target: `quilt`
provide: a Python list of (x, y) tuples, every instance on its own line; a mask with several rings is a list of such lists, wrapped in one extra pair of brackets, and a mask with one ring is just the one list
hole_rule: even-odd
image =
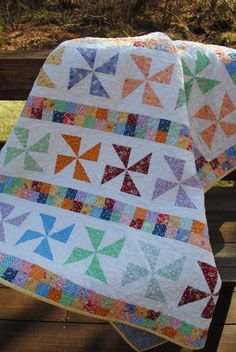
[(169, 341), (188, 349), (200, 349), (204, 347), (221, 286), (221, 280), (211, 248), (205, 211), (204, 194), (214, 183), (236, 168), (236, 49), (185, 41), (173, 41), (165, 34), (157, 32), (137, 37), (119, 38), (96, 38), (90, 37), (64, 41), (49, 54), (39, 73), (17, 122), (0, 154), (0, 283), (50, 304), (81, 314), (108, 320), (135, 350), (141, 351)]

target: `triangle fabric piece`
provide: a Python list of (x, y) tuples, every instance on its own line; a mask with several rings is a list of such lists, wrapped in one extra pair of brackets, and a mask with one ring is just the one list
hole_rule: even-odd
[(32, 152), (47, 153), (49, 148), (50, 133), (49, 133), (43, 137), (29, 148), (28, 150)]
[(87, 258), (93, 254), (95, 252), (84, 249), (75, 247), (70, 255), (67, 259), (64, 264), (72, 263), (80, 261)]
[(215, 290), (216, 284), (217, 286), (218, 276), (217, 268), (209, 264), (199, 261), (198, 262), (198, 263), (200, 267), (205, 278), (211, 293), (213, 294)]
[(103, 97), (110, 98), (108, 94), (102, 85), (100, 81), (97, 76), (93, 72), (92, 77), (92, 79), (90, 88), (90, 92), (88, 92), (92, 95)]
[(217, 127), (217, 125), (215, 124), (212, 125), (207, 128), (208, 129), (203, 130), (200, 134), (202, 138), (209, 148), (211, 148), (215, 134)]
[(209, 294), (198, 289), (196, 289), (190, 286), (188, 286), (185, 290), (178, 305), (179, 306), (180, 306), (197, 301), (205, 298), (209, 296)]
[(16, 226), (20, 226), (23, 223), (30, 213), (31, 212), (26, 212), (28, 213), (25, 213), (16, 217), (9, 219), (5, 220), (5, 222)]
[(45, 64), (49, 64), (60, 65), (62, 62), (62, 58), (64, 54), (65, 48), (63, 47), (61, 48), (60, 48), (54, 52), (46, 59)]
[(171, 157), (167, 155), (164, 156), (164, 157), (173, 173), (178, 181), (181, 181), (184, 169), (185, 164), (185, 160), (173, 157)]
[(16, 243), (17, 246), (18, 244), (26, 242), (37, 238), (44, 237), (44, 235), (43, 234), (36, 231), (28, 230), (20, 237), (20, 238)]
[(3, 222), (0, 222), (0, 242), (5, 242), (5, 240), (6, 242), (4, 229)]
[(208, 319), (212, 318), (215, 307), (215, 305), (213, 297), (211, 297), (208, 302), (206, 306), (201, 315), (202, 318)]
[(192, 208), (196, 209), (196, 207), (194, 203), (191, 200), (187, 194), (184, 189), (180, 184), (179, 187), (176, 200), (175, 205), (181, 207)]
[(150, 266), (152, 271), (155, 271), (156, 264), (159, 256), (160, 254), (160, 249), (149, 244), (145, 242), (141, 241), (140, 242), (140, 246)]
[(145, 82), (143, 81), (145, 80), (133, 79), (126, 78), (124, 82), (122, 93), (122, 99), (126, 98), (129, 95), (134, 91)]
[(51, 260), (53, 260), (53, 256), (50, 248), (49, 243), (47, 238), (43, 239), (42, 241), (37, 247), (34, 251), (34, 253), (36, 253)]
[(181, 59), (183, 71), (184, 75), (189, 76), (193, 76), (193, 74), (189, 68), (188, 66), (183, 59)]
[(157, 271), (157, 273), (158, 275), (170, 280), (174, 281), (178, 281), (184, 265), (186, 257), (182, 257), (182, 258), (176, 260), (168, 265), (167, 265)]
[(203, 106), (200, 110), (199, 108), (198, 112), (192, 117), (196, 118), (208, 120), (212, 121), (216, 121), (216, 117), (214, 113), (209, 105), (207, 105)]
[(152, 153), (149, 154), (130, 167), (129, 168), (128, 170), (131, 171), (140, 173), (145, 174), (147, 174), (149, 169), (150, 161)]
[(153, 90), (150, 84), (146, 82), (143, 95), (142, 103), (144, 104), (151, 105), (158, 107), (163, 107), (159, 99)]
[(176, 182), (170, 181), (159, 178), (157, 178), (156, 181), (152, 199), (154, 199), (161, 195), (177, 186), (179, 184)]
[(57, 155), (56, 165), (55, 168), (54, 172), (55, 174), (61, 171), (62, 170), (75, 160), (76, 158), (73, 156)]
[(202, 188), (202, 184), (198, 177), (194, 175), (187, 179), (182, 182), (182, 185), (185, 185), (198, 188)]
[(38, 75), (35, 85), (37, 86), (41, 86), (49, 88), (56, 88), (54, 84), (43, 69), (41, 67), (41, 69)]
[(12, 205), (6, 203), (0, 202), (0, 209), (1, 217), (1, 221), (4, 221), (11, 213), (14, 209), (15, 207)]
[(192, 78), (187, 82), (185, 82), (185, 92), (186, 102), (189, 103), (189, 101), (193, 85), (194, 79)]
[(72, 232), (75, 225), (70, 225), (72, 226), (69, 226), (59, 231), (54, 233), (51, 235), (49, 236), (53, 239), (59, 241), (63, 243), (66, 243), (68, 240)]
[(234, 134), (236, 133), (236, 124), (231, 123), (227, 122), (219, 122), (220, 126), (224, 132), (227, 137), (229, 137)]
[(44, 172), (43, 171), (43, 170), (31, 156), (27, 151), (25, 154), (24, 165), (24, 169), (30, 171)]
[(53, 228), (56, 221), (56, 217), (41, 213), (40, 215), (42, 220), (43, 225), (45, 233), (48, 235), (49, 233), (52, 229)]
[(156, 278), (154, 277), (152, 277), (149, 283), (147, 290), (145, 294), (145, 298), (146, 297), (150, 299), (164, 303), (166, 303), (166, 300), (162, 291)]
[(96, 50), (91, 48), (85, 49), (87, 48), (77, 48), (77, 49), (86, 61), (92, 70), (93, 68), (95, 63), (96, 55)]
[(151, 81), (158, 83), (170, 84), (174, 67), (174, 64), (172, 64), (163, 70), (158, 72), (148, 79)]
[(147, 79), (150, 71), (152, 60), (152, 58), (151, 57), (141, 56), (133, 54), (131, 56), (135, 63), (146, 79)]
[(91, 183), (91, 182), (84, 168), (78, 159), (77, 158), (74, 171), (73, 178), (84, 182)]
[(14, 132), (21, 144), (24, 148), (26, 148), (28, 143), (29, 131), (29, 129), (28, 128), (16, 127), (14, 130)]
[(131, 148), (129, 147), (124, 146), (120, 145), (113, 144), (113, 148), (114, 148), (116, 152), (123, 164), (126, 169), (128, 166), (131, 150)]
[(139, 191), (134, 183), (134, 182), (128, 172), (126, 172), (125, 175), (123, 183), (121, 189), (122, 192), (128, 193), (132, 195), (138, 196), (142, 196), (141, 195), (139, 192)]
[(217, 80), (212, 80), (207, 78), (197, 77), (196, 76), (196, 81), (198, 85), (200, 90), (201, 90), (202, 94), (206, 94), (208, 92), (213, 88), (221, 82)]
[(79, 157), (80, 159), (92, 161), (97, 162), (99, 155), (101, 147), (101, 143), (100, 143), (96, 145), (84, 153)]
[(95, 69), (96, 73), (97, 72), (108, 74), (114, 74), (116, 73), (116, 69), (118, 60), (119, 54), (116, 54), (103, 64)]
[(6, 152), (4, 162), (4, 166), (5, 166), (12, 161), (12, 160), (20, 155), (25, 152), (25, 149), (17, 148), (8, 146), (6, 150)]
[(76, 156), (78, 156), (81, 144), (81, 137), (77, 136), (68, 135), (62, 134), (62, 136), (67, 143), (73, 151), (74, 152)]
[(195, 74), (198, 74), (212, 62), (210, 60), (202, 51), (198, 50), (197, 53), (196, 65), (195, 70)]
[(220, 114), (220, 118), (223, 118), (235, 110), (235, 107), (232, 101), (227, 92), (224, 95), (224, 96), (221, 108)]
[(149, 272), (148, 270), (138, 265), (132, 263), (128, 263), (128, 265), (124, 274), (122, 281), (122, 286), (126, 286), (126, 285), (136, 281), (147, 276)]
[(68, 87), (67, 88), (68, 90), (75, 86), (78, 83), (90, 74), (92, 72), (89, 70), (78, 68), (70, 68), (69, 79)]
[(186, 102), (185, 93), (183, 88), (180, 88), (178, 95), (178, 96), (175, 109), (177, 109), (181, 107), (186, 104)]
[(106, 165), (102, 181), (101, 180), (101, 184), (103, 184), (111, 180), (119, 175), (125, 171), (124, 169), (116, 167), (110, 165)]
[(122, 250), (125, 239), (126, 238), (123, 238), (105, 247), (98, 251), (99, 254), (101, 254), (116, 258), (118, 258), (121, 251)]
[(93, 259), (88, 269), (87, 268), (86, 274), (96, 279), (105, 283), (107, 283), (107, 280), (102, 269), (99, 261), (96, 255), (94, 255)]
[(86, 229), (88, 233), (90, 239), (92, 243), (94, 250), (97, 250), (103, 239), (105, 232), (105, 231), (90, 227), (86, 227)]

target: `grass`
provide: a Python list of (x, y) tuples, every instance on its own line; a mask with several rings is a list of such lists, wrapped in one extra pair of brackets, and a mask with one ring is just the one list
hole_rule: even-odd
[(6, 141), (19, 116), (24, 105), (24, 101), (0, 101), (0, 141)]

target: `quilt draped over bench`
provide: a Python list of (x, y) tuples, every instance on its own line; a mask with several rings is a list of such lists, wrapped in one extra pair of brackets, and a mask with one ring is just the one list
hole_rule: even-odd
[(86, 38), (64, 41), (50, 53), (40, 71), (18, 120), (0, 154), (0, 282), (33, 297), (75, 312), (107, 320), (117, 329), (135, 350), (140, 351), (168, 341), (190, 349), (200, 349), (205, 345), (208, 331), (221, 286), (221, 281), (210, 245), (204, 202), (204, 193), (218, 180), (236, 168), (236, 49), (184, 41), (173, 41), (162, 33), (151, 33), (140, 37), (118, 38)]

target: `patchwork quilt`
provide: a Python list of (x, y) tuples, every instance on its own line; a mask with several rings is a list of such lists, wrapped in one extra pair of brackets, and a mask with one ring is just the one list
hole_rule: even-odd
[(86, 38), (64, 41), (50, 53), (40, 71), (18, 120), (0, 154), (0, 282), (35, 298), (74, 312), (109, 321), (135, 350), (142, 351), (168, 341), (189, 349), (200, 349), (204, 346), (221, 286), (221, 281), (210, 245), (204, 202), (204, 193), (217, 181), (236, 168), (236, 49), (184, 41), (173, 41), (162, 33), (151, 33), (140, 37), (118, 38)]

